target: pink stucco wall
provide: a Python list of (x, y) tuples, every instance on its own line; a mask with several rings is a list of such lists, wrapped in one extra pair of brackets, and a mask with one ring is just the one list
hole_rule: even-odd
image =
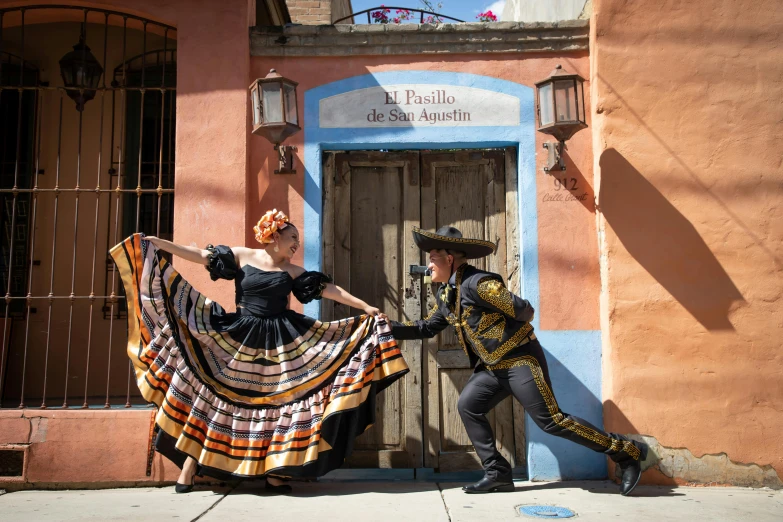
[(628, 2), (621, 0), (594, 0), (591, 45), (594, 165), (598, 188), (603, 290), (601, 312), (604, 347), (604, 380), (605, 422), (608, 429), (653, 435), (666, 448), (687, 448), (696, 456), (725, 453), (732, 462), (772, 467), (783, 476), (783, 367), (781, 305), (783, 290), (783, 225), (781, 218), (783, 175), (780, 158), (783, 147), (783, 63), (780, 59), (780, 33), (783, 22), (779, 4), (771, 1)]
[(156, 453), (153, 458), (150, 477), (146, 476), (150, 429), (153, 411), (148, 409), (127, 410), (0, 410), (0, 447), (11, 445), (20, 448), (27, 446), (27, 463), (23, 482), (4, 478), (0, 482), (9, 482), (2, 487), (13, 488), (23, 484), (68, 487), (102, 487), (176, 481), (180, 471), (174, 464)]
[[(578, 186), (589, 194), (584, 202), (573, 201), (539, 205), (539, 249), (541, 300), (540, 306), (541, 328), (549, 330), (594, 330), (599, 328), (598, 295), (600, 287), (592, 185), (592, 144), (589, 131), (581, 131), (568, 144), (567, 176), (577, 178)], [(503, 79), (532, 87), (535, 82), (547, 77), (558, 65), (589, 78), (589, 63), (587, 53), (580, 52), (562, 55), (548, 54), (514, 54), (481, 58), (476, 55), (450, 55), (436, 58), (411, 56), (270, 59), (257, 57), (251, 59), (251, 76), (264, 77), (272, 67), (283, 75), (299, 82), (299, 115), (303, 117), (303, 93), (308, 89), (346, 78), (376, 72), (407, 70), (467, 73)], [(302, 132), (286, 141), (299, 147), (299, 169), (295, 176), (269, 174), (275, 169), (272, 146), (262, 138), (252, 137), (250, 143), (250, 163), (249, 190), (252, 199), (248, 208), (249, 225), (267, 209), (276, 208), (288, 211), (294, 222), (301, 222), (303, 214), (304, 171), (301, 167), (304, 152), (303, 137)], [(538, 201), (555, 192), (553, 178), (543, 173), (544, 153), (536, 156)], [(537, 151), (541, 151), (547, 136), (537, 133)], [(252, 245), (252, 232), (247, 228), (247, 242)], [(589, 82), (584, 89), (589, 93)]]

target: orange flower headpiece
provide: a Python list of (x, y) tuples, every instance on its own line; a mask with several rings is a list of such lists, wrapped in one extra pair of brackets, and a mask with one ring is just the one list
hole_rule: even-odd
[(289, 218), (282, 212), (278, 212), (275, 208), (265, 213), (253, 229), (255, 233), (255, 239), (260, 243), (265, 244), (274, 243), (273, 237), (275, 233), (287, 227), (289, 223)]

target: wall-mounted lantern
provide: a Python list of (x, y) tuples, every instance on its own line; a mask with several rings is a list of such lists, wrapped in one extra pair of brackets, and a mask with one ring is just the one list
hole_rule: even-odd
[(298, 84), (278, 74), (275, 69), (271, 69), (267, 77), (256, 79), (250, 87), (253, 125), (253, 134), (262, 136), (274, 144), (279, 154), (279, 169), (275, 170), (275, 174), (289, 174), (297, 172), (293, 168), (293, 153), (297, 151), (297, 147), (280, 145), (283, 141), (301, 130), (299, 126), (296, 88)]
[(538, 118), (538, 131), (555, 137), (558, 141), (544, 143), (544, 148), (548, 150), (548, 161), (544, 169), (547, 173), (557, 165), (562, 171), (566, 169), (562, 154), (565, 147), (565, 142), (580, 130), (586, 128), (583, 78), (577, 74), (570, 74), (564, 71), (558, 64), (556, 68), (548, 78), (536, 83)]
[(89, 47), (85, 43), (85, 35), (84, 26), (82, 26), (79, 41), (73, 48), (73, 50), (64, 55), (59, 62), (60, 70), (67, 95), (75, 101), (77, 110), (81, 112), (87, 102), (94, 98), (104, 69), (92, 54)]

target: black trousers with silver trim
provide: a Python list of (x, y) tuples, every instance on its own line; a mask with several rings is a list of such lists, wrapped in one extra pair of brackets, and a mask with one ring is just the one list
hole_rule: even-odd
[(567, 439), (598, 452), (605, 453), (616, 462), (621, 464), (630, 460), (639, 460), (640, 454), (638, 447), (624, 436), (606, 432), (584, 420), (561, 411), (554, 397), (545, 357), (539, 341), (533, 339), (526, 346), (528, 354), (494, 365), (490, 371), (483, 365), (478, 365), (459, 397), (458, 410), (470, 439), (481, 461), (487, 477), (496, 480), (511, 480), (511, 465), (497, 450), (494, 434), (486, 415), (504, 399), (512, 395), (519, 401), (535, 423), (546, 433)]

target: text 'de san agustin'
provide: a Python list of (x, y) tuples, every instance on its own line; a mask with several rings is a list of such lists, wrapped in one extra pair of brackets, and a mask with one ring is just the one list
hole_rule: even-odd
[(444, 85), (419, 84), (415, 85), (386, 85), (355, 90), (322, 99), (319, 104), (319, 127), (326, 128), (416, 127), (481, 126), (518, 126), (520, 121), (519, 99), (515, 96), (473, 87)]

